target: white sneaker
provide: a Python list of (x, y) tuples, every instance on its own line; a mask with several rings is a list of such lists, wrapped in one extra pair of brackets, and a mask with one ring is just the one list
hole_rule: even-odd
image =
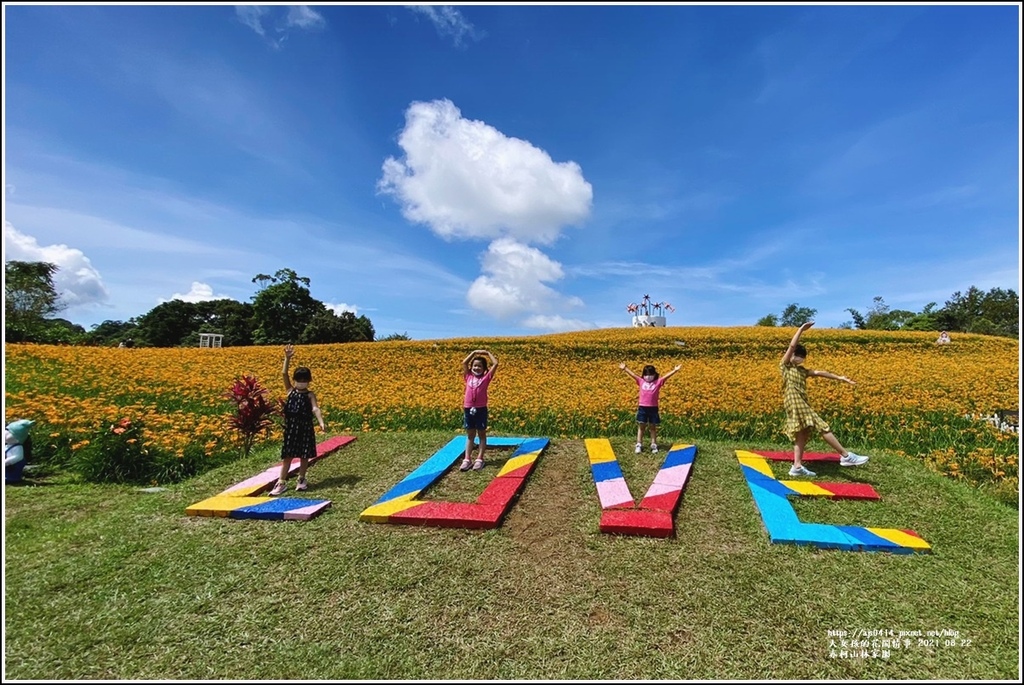
[(658, 448), (657, 444), (652, 442), (651, 445), (651, 451), (652, 453), (656, 453), (658, 452)]
[(287, 486), (284, 482), (278, 481), (270, 492), (269, 494), (272, 496), (278, 496), (282, 494), (286, 490)]
[(816, 475), (816, 473), (812, 471), (801, 465), (800, 467), (795, 466), (791, 467), (789, 471), (789, 476), (806, 476), (810, 477)]
[(305, 478), (299, 479), (295, 487), (296, 491), (303, 491), (307, 490), (307, 482)]
[(637, 443), (635, 447), (635, 453), (638, 454), (642, 453), (642, 447), (641, 443)]
[(858, 466), (866, 463), (870, 458), (862, 455), (858, 455), (852, 452), (848, 452), (847, 456), (840, 458), (840, 466)]

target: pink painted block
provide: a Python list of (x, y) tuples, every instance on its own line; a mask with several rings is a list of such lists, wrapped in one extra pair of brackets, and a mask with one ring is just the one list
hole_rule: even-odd
[(634, 505), (634, 500), (628, 489), (627, 485), (624, 478), (617, 478), (598, 482), (596, 484), (599, 500), (603, 509), (616, 508), (624, 506), (631, 509)]
[[(753, 453), (770, 460), (783, 461), (793, 461), (793, 452), (778, 452), (754, 450), (748, 450)], [(838, 462), (841, 458), (838, 453), (827, 453), (805, 452), (802, 459), (806, 461), (833, 461)]]
[(486, 506), (496, 506), (504, 508), (524, 485), (524, 480), (520, 478), (505, 476), (501, 476), (493, 479), (476, 500), (474, 504)]
[(256, 496), (269, 489), (278, 477), (280, 467), (278, 466), (267, 470), (266, 472), (250, 478), (233, 486), (227, 490), (223, 491), (220, 495), (233, 496)]
[(312, 505), (284, 512), (283, 517), (286, 520), (308, 520), (321, 513), (331, 505), (331, 501), (322, 501)]
[(666, 468), (659, 471), (654, 480), (655, 483), (674, 486), (681, 487), (686, 483), (692, 468), (692, 463), (688, 463)]
[(638, 510), (607, 510), (602, 512), (600, 523), (600, 532), (653, 537), (670, 537), (673, 532), (673, 523), (671, 514), (660, 511)]
[(881, 500), (880, 496), (870, 484), (829, 482), (824, 483), (820, 482), (814, 482), (814, 484), (833, 493), (836, 499), (852, 499)]

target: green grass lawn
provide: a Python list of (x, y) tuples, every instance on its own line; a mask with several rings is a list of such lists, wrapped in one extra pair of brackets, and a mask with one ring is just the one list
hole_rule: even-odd
[[(153, 494), (134, 487), (83, 485), (58, 474), (33, 476), (32, 485), (5, 487), (5, 677), (12, 679), (508, 679), (924, 679), (1016, 679), (1020, 678), (1019, 512), (909, 460), (872, 451), (872, 462), (858, 469), (819, 468), (817, 480), (870, 482), (882, 496), (882, 502), (801, 500), (795, 507), (805, 521), (913, 529), (933, 546), (932, 554), (916, 555), (834, 551), (770, 544), (732, 450), (786, 448), (781, 445), (702, 444), (676, 519), (677, 536), (664, 539), (604, 535), (598, 531), (600, 509), (582, 440), (552, 439), (520, 497), (497, 530), (481, 531), (366, 523), (358, 515), (450, 439), (451, 432), (369, 433), (310, 468), (308, 497), (330, 499), (333, 507), (309, 522), (187, 517), (185, 508), (269, 467), (278, 454), (272, 444), (237, 462)], [(830, 631), (922, 631), (958, 631), (953, 645), (912, 641), (875, 658), (830, 657)], [(452, 471), (427, 494), (428, 498), (472, 501), (509, 453), (495, 449), (482, 473)], [(633, 455), (629, 435), (612, 440), (634, 498), (642, 497), (665, 455)], [(775, 474), (783, 478), (787, 464), (774, 463)]]

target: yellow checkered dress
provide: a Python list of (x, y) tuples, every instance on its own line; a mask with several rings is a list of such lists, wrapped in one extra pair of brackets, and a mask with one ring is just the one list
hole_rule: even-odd
[(791, 363), (780, 363), (780, 371), (782, 375), (782, 383), (784, 406), (786, 417), (783, 431), (791, 440), (795, 441), (797, 435), (802, 429), (810, 427), (816, 429), (822, 433), (831, 432), (830, 426), (816, 414), (810, 406), (807, 398), (806, 381), (809, 371), (802, 366)]

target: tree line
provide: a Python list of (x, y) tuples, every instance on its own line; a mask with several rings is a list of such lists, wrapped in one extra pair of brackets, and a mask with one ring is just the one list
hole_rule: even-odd
[[(287, 268), (279, 270), (273, 275), (259, 274), (251, 280), (259, 289), (249, 303), (223, 299), (200, 302), (187, 302), (175, 299), (158, 305), (145, 314), (125, 321), (107, 320), (88, 329), (55, 316), (66, 308), (52, 281), (57, 267), (52, 263), (11, 261), (5, 264), (5, 333), (7, 342), (30, 342), (56, 344), (113, 345), (165, 347), (198, 346), (201, 333), (220, 333), (224, 346), (239, 346), (292, 343), (305, 344), (374, 341), (376, 333), (370, 319), (347, 311), (337, 314), (310, 294), (310, 280)], [(409, 339), (405, 334), (394, 334), (384, 339)]]
[[(5, 333), (7, 342), (31, 342), (57, 344), (115, 345), (125, 341), (132, 345), (163, 347), (198, 346), (200, 333), (222, 333), (224, 346), (238, 346), (291, 343), (303, 344), (374, 341), (376, 333), (369, 318), (349, 312), (336, 313), (310, 294), (310, 280), (285, 267), (273, 275), (258, 274), (251, 280), (259, 288), (250, 303), (226, 299), (192, 303), (176, 299), (160, 304), (144, 315), (124, 321), (107, 320), (87, 330), (55, 315), (66, 308), (52, 282), (57, 266), (47, 262), (8, 261), (5, 265)], [(849, 307), (851, 319), (838, 327), (855, 329), (965, 332), (1019, 338), (1019, 297), (1015, 291), (997, 288), (984, 292), (972, 285), (965, 293), (955, 292), (940, 309), (934, 301), (918, 312), (890, 308), (879, 295), (865, 312)], [(769, 314), (756, 321), (757, 326), (796, 327), (814, 318), (818, 310), (790, 303), (779, 315)], [(377, 340), (409, 340), (408, 335), (396, 333)]]
[[(1018, 338), (1020, 311), (1018, 294), (1012, 290), (994, 288), (985, 293), (972, 285), (965, 293), (955, 292), (941, 309), (935, 302), (927, 304), (920, 312), (890, 308), (880, 296), (874, 296), (872, 306), (864, 312), (851, 308), (845, 310), (851, 314), (851, 321), (841, 324), (838, 328), (869, 330), (948, 331)], [(817, 310), (794, 303), (787, 306), (780, 315), (768, 314), (756, 322), (757, 326), (797, 327), (815, 317)]]

